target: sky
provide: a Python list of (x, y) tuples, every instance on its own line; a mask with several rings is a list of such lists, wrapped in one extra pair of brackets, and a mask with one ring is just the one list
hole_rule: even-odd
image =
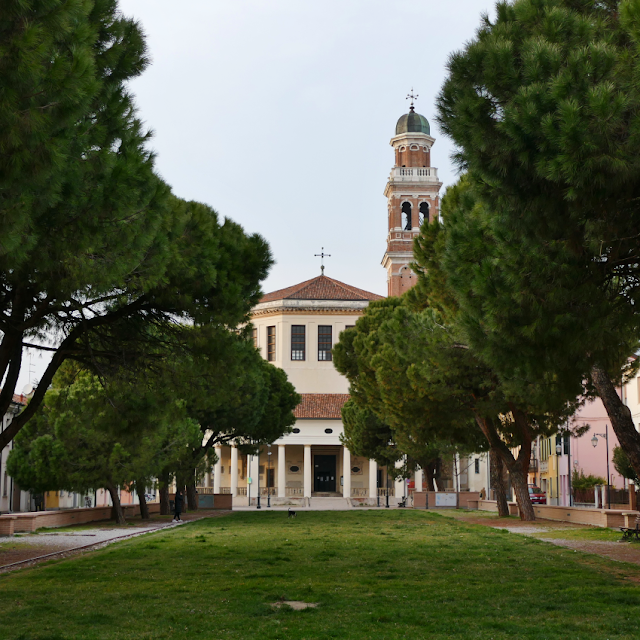
[[(247, 233), (260, 233), (270, 244), (275, 263), (262, 289), (268, 293), (320, 275), (320, 259), (314, 256), (325, 249), (326, 275), (368, 291), (386, 296), (386, 272), (380, 265), (386, 246), (387, 210), (383, 193), (394, 158), (389, 142), (399, 117), (408, 111), (407, 94), (413, 89), (419, 96), (415, 109), (428, 118), (435, 141), (431, 157), (445, 189), (457, 179), (450, 157), (454, 149), (435, 124), (435, 100), (445, 78), (447, 57), (474, 36), (483, 12), (493, 15), (494, 0), (322, 0), (120, 0), (121, 12), (138, 20), (146, 35), (151, 63), (147, 70), (130, 84), (142, 120), (152, 131), (157, 170), (181, 198), (209, 203), (221, 215), (240, 223)], [(32, 381), (44, 369), (41, 357), (32, 355)], [(18, 389), (29, 380), (27, 353)]]

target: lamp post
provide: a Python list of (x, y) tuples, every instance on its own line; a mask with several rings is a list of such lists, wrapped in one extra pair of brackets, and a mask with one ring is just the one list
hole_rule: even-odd
[(261, 509), (260, 498), (260, 482), (259, 484), (260, 476), (259, 466), (260, 458), (260, 449), (258, 446), (257, 461), (258, 472), (257, 475), (257, 509)]
[(270, 508), (270, 490), (269, 481), (271, 474), (271, 457), (272, 453), (271, 448), (271, 444), (267, 444), (268, 454), (268, 467), (267, 482), (268, 502), (267, 507)]
[(557, 505), (560, 506), (560, 502), (559, 481), (559, 459), (562, 449), (561, 444), (557, 443), (555, 448), (556, 450), (556, 457), (557, 477), (557, 481), (556, 485), (557, 493)]
[(605, 434), (601, 434), (595, 433), (591, 440), (592, 446), (595, 448), (598, 444), (598, 437), (604, 437), (606, 442), (607, 468), (607, 490), (608, 508), (611, 509), (610, 492), (610, 481), (609, 458), (609, 453), (608, 430), (608, 424), (605, 424)]

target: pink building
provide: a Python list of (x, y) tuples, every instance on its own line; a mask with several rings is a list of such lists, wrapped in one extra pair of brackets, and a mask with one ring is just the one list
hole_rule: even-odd
[[(596, 399), (587, 403), (581, 410), (576, 413), (572, 426), (577, 427), (587, 424), (591, 426), (589, 431), (579, 438), (571, 437), (571, 456), (573, 469), (582, 470), (585, 475), (594, 475), (607, 478), (607, 455), (605, 438), (601, 435), (608, 432), (609, 448), (609, 482), (612, 487), (625, 488), (627, 482), (616, 472), (612, 459), (614, 447), (618, 446), (617, 438), (611, 427), (611, 423), (600, 398)], [(591, 440), (595, 434), (598, 439), (598, 445), (594, 447)]]
[[(585, 425), (589, 426), (589, 430), (580, 437), (552, 436), (548, 438), (539, 438), (535, 445), (536, 473), (531, 472), (531, 481), (539, 486), (547, 495), (547, 504), (569, 506), (570, 484), (569, 475), (570, 471), (581, 471), (586, 475), (594, 475), (607, 479), (607, 447), (606, 436), (608, 432), (609, 482), (612, 488), (622, 489), (627, 487), (627, 481), (617, 473), (613, 464), (613, 451), (618, 442), (601, 399), (597, 398), (586, 403), (574, 416), (571, 421), (572, 430)], [(597, 436), (597, 445), (593, 447), (592, 438)]]

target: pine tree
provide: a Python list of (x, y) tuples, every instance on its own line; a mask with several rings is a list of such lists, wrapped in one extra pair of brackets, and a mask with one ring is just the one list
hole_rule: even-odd
[(17, 436), (7, 462), (7, 470), (23, 488), (36, 492), (64, 490), (84, 493), (104, 487), (110, 494), (117, 523), (124, 524), (125, 520), (117, 488), (135, 489), (142, 494), (141, 509), (145, 508), (144, 487), (152, 484), (164, 466), (175, 464), (183, 451), (197, 444), (201, 436), (198, 425), (186, 417), (182, 403), (157, 394), (157, 390), (145, 384), (135, 384), (125, 377), (111, 380), (106, 384), (91, 373), (70, 366), (63, 368), (46, 397), (46, 406)]
[[(148, 62), (141, 27), (118, 12), (116, 0), (8, 0), (0, 5), (0, 354), (0, 414), (6, 413), (15, 391), (25, 346), (32, 345), (52, 352), (52, 358), (28, 406), (0, 436), (0, 449), (6, 445), (37, 411), (59, 366), (69, 357), (88, 364), (97, 358), (122, 362), (138, 349), (135, 341), (149, 338), (146, 324), (175, 322), (236, 326), (247, 321), (248, 312), (260, 297), (260, 284), (272, 262), (267, 243), (259, 236), (246, 234), (238, 224), (220, 219), (211, 206), (177, 199), (154, 172), (153, 155), (148, 147), (149, 135), (138, 118), (126, 83), (143, 71)], [(93, 346), (98, 343), (104, 348), (97, 354)]]
[[(636, 470), (640, 472), (640, 439), (629, 413), (615, 391), (625, 361), (637, 346), (640, 251), (637, 232), (640, 221), (640, 118), (640, 4), (635, 0), (520, 0), (498, 3), (496, 21), (484, 17), (475, 38), (449, 60), (449, 75), (438, 99), (439, 122), (457, 145), (457, 161), (469, 174), (468, 180), (483, 214), (471, 217), (475, 238), (457, 247), (452, 235), (451, 268), (456, 273), (454, 286), (469, 317), (470, 342), (507, 382), (517, 388), (520, 380), (536, 381), (536, 388), (577, 388), (587, 378), (603, 400), (617, 437)], [(475, 208), (462, 196), (460, 210), (470, 214)]]

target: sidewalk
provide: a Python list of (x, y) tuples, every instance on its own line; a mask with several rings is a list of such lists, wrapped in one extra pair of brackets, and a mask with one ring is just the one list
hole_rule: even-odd
[(181, 523), (172, 523), (170, 516), (153, 516), (151, 520), (144, 521), (137, 518), (122, 526), (108, 521), (55, 529), (47, 529), (32, 533), (17, 534), (11, 537), (0, 538), (0, 571), (8, 565), (27, 560), (37, 561), (40, 557), (49, 554), (60, 554), (64, 552), (77, 552), (80, 548), (89, 546), (92, 550), (100, 548), (117, 541), (164, 529), (177, 527), (192, 521), (229, 514), (231, 511), (201, 511), (185, 514)]

